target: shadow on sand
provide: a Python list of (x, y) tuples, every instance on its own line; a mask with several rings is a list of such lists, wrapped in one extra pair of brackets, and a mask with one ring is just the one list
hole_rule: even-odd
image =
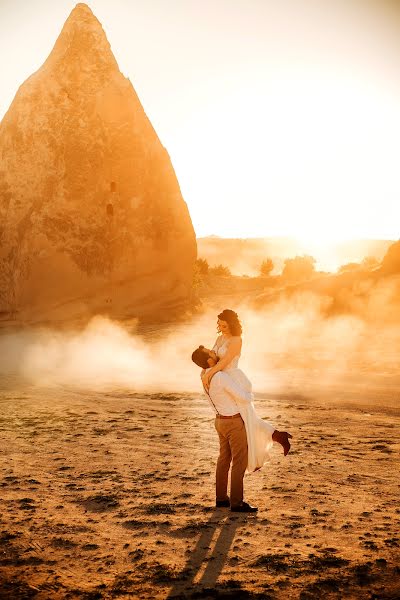
[(237, 528), (250, 518), (254, 520), (254, 514), (250, 517), (246, 514), (240, 515), (233, 515), (225, 509), (215, 509), (206, 523), (202, 525), (202, 532), (194, 548), (190, 554), (180, 576), (168, 595), (168, 599), (176, 598), (207, 597), (207, 590), (212, 591), (224, 567), (228, 554), (233, 542)]

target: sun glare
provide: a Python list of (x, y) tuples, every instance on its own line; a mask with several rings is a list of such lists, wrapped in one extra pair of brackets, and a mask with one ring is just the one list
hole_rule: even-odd
[[(269, 235), (289, 235), (300, 239), (311, 246), (319, 248), (334, 241), (367, 237), (391, 237), (396, 234), (392, 212), (379, 210), (382, 199), (389, 206), (396, 189), (400, 194), (394, 157), (398, 155), (400, 132), (400, 113), (392, 98), (379, 93), (370, 93), (362, 84), (327, 76), (324, 82), (314, 83), (304, 75), (301, 81), (285, 80), (282, 76), (258, 94), (238, 91), (229, 98), (221, 97), (195, 120), (196, 124), (173, 142), (172, 154), (184, 194), (188, 201), (197, 235), (216, 233), (225, 237), (265, 237)], [(203, 166), (200, 179), (197, 166)]]
[(350, 238), (342, 237), (339, 235), (331, 235), (327, 232), (321, 231), (319, 232), (311, 229), (309, 232), (306, 232), (302, 235), (294, 237), (295, 239), (304, 249), (308, 254), (318, 253), (322, 252), (327, 249), (332, 245), (341, 243), (348, 240)]

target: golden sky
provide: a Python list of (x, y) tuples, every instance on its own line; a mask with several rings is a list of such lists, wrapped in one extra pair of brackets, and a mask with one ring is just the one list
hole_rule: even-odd
[[(198, 236), (213, 234), (228, 237), (294, 236), (313, 245), (337, 239), (364, 238), (399, 239), (400, 191), (400, 1), (374, 0), (161, 0), (94, 0), (87, 2), (103, 26), (122, 72), (131, 80), (161, 140), (169, 151)], [(0, 119), (7, 110), (20, 84), (45, 61), (74, 3), (67, 0), (0, 0)]]

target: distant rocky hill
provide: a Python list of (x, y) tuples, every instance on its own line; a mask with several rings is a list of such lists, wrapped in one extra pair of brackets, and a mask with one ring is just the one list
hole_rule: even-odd
[(231, 238), (223, 238), (215, 236), (209, 236), (197, 239), (199, 257), (207, 260), (210, 265), (221, 264), (228, 266), (233, 274), (255, 276), (259, 274), (260, 265), (265, 258), (270, 257), (275, 265), (274, 274), (279, 274), (282, 270), (285, 259), (304, 254), (312, 254), (317, 262), (317, 270), (334, 271), (341, 265), (351, 262), (360, 262), (365, 256), (373, 256), (380, 262), (392, 242), (387, 240), (360, 240), (331, 244), (324, 248), (311, 250), (301, 243), (292, 238), (284, 237), (237, 239)]
[[(291, 270), (280, 275), (251, 277), (247, 276), (222, 276), (217, 274), (215, 269), (210, 269), (206, 272), (199, 271), (197, 281), (198, 292), (202, 302), (217, 309), (220, 305), (246, 306), (259, 311), (275, 309), (279, 304), (285, 312), (295, 311), (306, 312), (313, 307), (323, 316), (351, 315), (372, 323), (400, 323), (400, 241), (392, 243), (388, 242), (370, 242), (360, 243), (361, 251), (376, 249), (375, 253), (380, 248), (389, 244), (386, 252), (381, 260), (352, 263), (338, 273), (333, 273), (311, 270), (308, 274), (301, 267), (301, 260)], [(216, 246), (234, 243), (237, 249), (237, 258), (240, 258), (240, 249), (246, 248), (247, 242), (261, 244), (262, 240), (225, 240), (213, 237), (204, 239)], [(223, 260), (223, 252), (215, 256), (216, 262)], [(213, 254), (207, 258), (213, 265)], [(199, 243), (200, 253), (205, 249)], [(230, 264), (227, 259), (224, 264)]]
[(286, 282), (284, 277), (272, 278), (275, 289), (271, 286), (258, 295), (254, 295), (251, 301), (253, 308), (262, 309), (270, 305), (290, 301), (293, 305), (304, 306), (311, 302), (317, 302), (321, 312), (328, 316), (343, 314), (351, 314), (370, 322), (400, 322), (400, 240), (390, 245), (382, 261), (376, 268), (370, 269), (366, 268), (361, 265), (357, 269), (336, 274), (316, 273), (308, 280), (295, 283)]
[(187, 207), (182, 197), (171, 161), (145, 113), (131, 83), (120, 72), (100, 23), (86, 4), (78, 4), (70, 14), (50, 55), (41, 68), (22, 84), (0, 126), (0, 311), (2, 318), (26, 321), (59, 320), (84, 317), (99, 312), (118, 316), (160, 316), (183, 310), (189, 303), (196, 252), (196, 239)]

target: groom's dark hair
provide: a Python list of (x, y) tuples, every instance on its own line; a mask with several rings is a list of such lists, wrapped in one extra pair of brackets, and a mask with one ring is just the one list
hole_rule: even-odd
[(204, 369), (205, 369), (209, 368), (208, 359), (210, 358), (209, 353), (204, 350), (204, 346), (199, 346), (192, 354), (192, 360), (195, 364)]

